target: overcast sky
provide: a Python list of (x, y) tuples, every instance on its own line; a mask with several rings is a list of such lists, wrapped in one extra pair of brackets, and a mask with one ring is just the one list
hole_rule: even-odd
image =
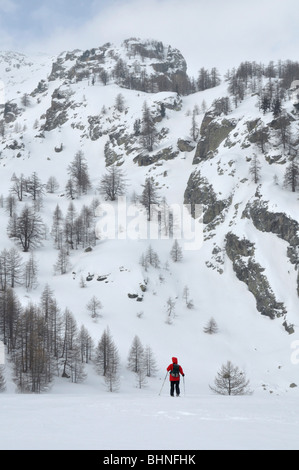
[(195, 76), (200, 67), (217, 67), (223, 72), (245, 60), (261, 61), (266, 63), (271, 60), (299, 60), (299, 7), (298, 0), (0, 0), (0, 50), (11, 49), (28, 53), (44, 52), (56, 54), (64, 50), (85, 49), (100, 46), (107, 42), (118, 44), (123, 40), (130, 37), (139, 37), (143, 39), (156, 39), (180, 49), (187, 61), (190, 74)]

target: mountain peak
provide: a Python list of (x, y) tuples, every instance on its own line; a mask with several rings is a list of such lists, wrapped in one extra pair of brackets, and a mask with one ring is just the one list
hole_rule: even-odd
[(94, 79), (97, 77), (106, 83), (108, 78), (117, 84), (125, 88), (151, 92), (156, 91), (182, 91), (188, 82), (186, 61), (180, 51), (157, 40), (143, 40), (135, 38), (125, 40), (118, 46), (108, 43), (102, 46), (83, 51), (77, 50), (60, 54), (53, 64), (49, 80), (62, 79), (71, 82), (78, 82), (90, 77)]

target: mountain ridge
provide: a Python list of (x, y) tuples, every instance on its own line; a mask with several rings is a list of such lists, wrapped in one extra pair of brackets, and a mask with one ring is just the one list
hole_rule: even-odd
[[(30, 179), (34, 171), (45, 186), (50, 176), (56, 177), (59, 188), (45, 194), (38, 209), (46, 228), (42, 246), (36, 252), (40, 268), (37, 290), (26, 291), (23, 285), (15, 288), (24, 306), (30, 301), (38, 303), (44, 286), (49, 283), (57, 295), (59, 305), (74, 312), (77, 321), (87, 325), (96, 342), (106, 325), (110, 325), (121, 350), (123, 371), (127, 352), (134, 330), (159, 353), (159, 365), (170, 350), (178, 348), (191, 369), (196, 366), (198, 356), (211, 355), (210, 364), (202, 367), (201, 388), (211, 381), (218, 365), (229, 355), (252, 373), (256, 363), (256, 349), (260, 352), (261, 365), (253, 380), (257, 391), (277, 387), (285, 392), (294, 380), (295, 370), (290, 361), (290, 334), (296, 332), (299, 282), (297, 274), (298, 250), (297, 193), (283, 187), (285, 171), (290, 162), (291, 147), (297, 148), (298, 141), (282, 141), (282, 116), (286, 119), (288, 132), (295, 137), (299, 118), (287, 93), (280, 99), (284, 109), (274, 118), (272, 109), (262, 110), (261, 101), (269, 84), (277, 80), (263, 74), (258, 87), (253, 72), (240, 98), (240, 84), (247, 81), (236, 74), (239, 85), (230, 93), (234, 75), (216, 86), (197, 92), (186, 74), (186, 64), (180, 53), (158, 41), (131, 41), (124, 42), (124, 48), (115, 50), (110, 44), (87, 51), (64, 52), (57, 58), (48, 58), (40, 64), (12, 57), (12, 70), (2, 69), (8, 99), (3, 106), (0, 168), (2, 187), (1, 230), (2, 250), (16, 246), (14, 239), (7, 236), (7, 199), (11, 191), (13, 177)], [(105, 202), (98, 191), (101, 176), (113, 165), (124, 170), (130, 185), (126, 195), (130, 202), (139, 197), (146, 179), (152, 177), (161, 196), (170, 204), (203, 205), (203, 246), (193, 253), (185, 251), (183, 263), (173, 263), (169, 257), (173, 240), (121, 239), (122, 227), (116, 226), (116, 240), (102, 239), (70, 251), (70, 267), (65, 274), (53, 274), (53, 268), (58, 252), (51, 235), (55, 207), (59, 205), (65, 219), (72, 201), (79, 214), (83, 206)], [(88, 193), (70, 197), (66, 187), (70, 176), (69, 166), (79, 151), (85, 155), (92, 187)], [(142, 124), (145, 102), (150, 110), (156, 131), (153, 149), (146, 148), (135, 124)], [(86, 305), (92, 295), (100, 297), (104, 307), (103, 319), (96, 322), (86, 313)], [(161, 259), (160, 268), (141, 266), (140, 259), (151, 243)], [(221, 327), (213, 344), (202, 331), (212, 315)], [(187, 309), (182, 297), (185, 285), (189, 287), (194, 309)], [(26, 203), (36, 205), (28, 191), (23, 200), (17, 202), (15, 211), (18, 215)], [(260, 165), (258, 182), (252, 181), (252, 166), (256, 154)], [(176, 303), (176, 315), (169, 321), (169, 299)], [(79, 289), (80, 279), (86, 280), (90, 273), (93, 277), (86, 289)], [(138, 304), (129, 294), (143, 299)], [(275, 344), (280, 343), (282, 351), (276, 352)], [(111, 206), (117, 214), (117, 204), (111, 201)], [(192, 387), (196, 388), (196, 379), (190, 379)], [(142, 76), (142, 67), (151, 73)], [(276, 370), (280, 360), (284, 368)], [(144, 293), (139, 286), (148, 285)], [(107, 277), (102, 284), (97, 278)], [(273, 380), (267, 373), (272, 370)], [(275, 260), (271, 248), (275, 248)]]

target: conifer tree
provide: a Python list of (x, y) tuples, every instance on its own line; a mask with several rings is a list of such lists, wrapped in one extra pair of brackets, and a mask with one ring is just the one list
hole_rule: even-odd
[(32, 174), (27, 180), (26, 188), (28, 193), (32, 196), (33, 201), (36, 201), (43, 196), (44, 192), (44, 185), (41, 181), (36, 172), (33, 172)]
[(254, 183), (257, 184), (260, 180), (260, 175), (261, 165), (258, 158), (256, 154), (255, 153), (252, 159), (249, 171), (252, 177)]
[(86, 159), (82, 151), (78, 151), (75, 155), (74, 159), (71, 163), (68, 168), (68, 172), (72, 181), (75, 183), (76, 192), (79, 196), (82, 194), (86, 194), (91, 187), (90, 178), (88, 172), (88, 167)]
[(281, 101), (279, 97), (276, 97), (272, 105), (272, 107), (273, 117), (276, 118), (281, 115), (282, 110)]
[(108, 72), (104, 69), (103, 68), (100, 72), (99, 77), (102, 83), (106, 86), (109, 78)]
[(96, 296), (93, 296), (87, 305), (87, 310), (90, 312), (91, 318), (96, 319), (100, 317), (101, 316), (100, 312), (103, 307), (102, 304), (99, 299), (98, 300)]
[(183, 251), (177, 240), (174, 241), (174, 242), (170, 253), (171, 257), (174, 262), (178, 262), (182, 261), (183, 257)]
[(171, 325), (175, 316), (175, 308), (176, 304), (175, 300), (171, 297), (169, 297), (166, 303), (166, 310), (167, 314), (166, 323)]
[(277, 119), (277, 123), (278, 127), (277, 131), (280, 142), (283, 146), (283, 149), (286, 150), (287, 144), (293, 145), (292, 144), (292, 138), (291, 131), (290, 120), (286, 112), (282, 111)]
[(100, 193), (104, 196), (106, 200), (115, 201), (118, 196), (124, 195), (127, 187), (127, 183), (125, 175), (122, 169), (115, 165), (111, 165), (111, 166), (107, 168), (107, 173), (102, 177), (98, 188)]
[(241, 395), (250, 394), (249, 383), (244, 372), (240, 371), (238, 367), (233, 365), (231, 361), (227, 361), (227, 363), (222, 366), (216, 377), (214, 382), (214, 386), (210, 386), (210, 389), (214, 392), (221, 395)]
[(64, 319), (62, 315), (53, 291), (48, 284), (44, 288), (40, 300), (39, 307), (41, 314), (44, 319), (45, 323), (47, 327), (45, 331), (44, 339), (46, 350), (50, 352), (53, 357), (57, 362), (62, 353), (62, 344), (63, 331)]
[(214, 334), (218, 332), (218, 327), (216, 321), (215, 322), (214, 318), (211, 318), (207, 325), (208, 326), (205, 326), (203, 331), (208, 334)]
[(10, 189), (10, 191), (11, 193), (17, 196), (18, 201), (23, 201), (24, 193), (25, 195), (26, 189), (27, 181), (23, 174), (22, 173), (20, 177), (17, 177), (14, 173), (11, 180), (14, 183)]
[(16, 383), (20, 392), (40, 393), (48, 388), (53, 376), (52, 358), (45, 347), (44, 336), (45, 330), (47, 326), (37, 306), (29, 304), (18, 319), (18, 333), (13, 357), (14, 365), (14, 375)]
[(162, 202), (159, 208), (160, 218), (159, 222), (160, 224), (160, 228), (162, 236), (170, 237), (173, 232), (173, 214), (169, 206), (165, 197), (162, 197)]
[(0, 134), (3, 138), (5, 135), (5, 130), (6, 132), (5, 125), (6, 124), (4, 120), (2, 120), (4, 119), (0, 120)]
[(125, 103), (124, 96), (120, 93), (116, 96), (115, 103), (115, 107), (121, 114), (124, 111), (125, 107)]
[(75, 225), (77, 216), (77, 212), (74, 203), (71, 201), (69, 204), (67, 212), (64, 223), (64, 232), (65, 244), (72, 249), (76, 248), (75, 247)]
[(120, 385), (119, 368), (120, 364), (120, 360), (118, 350), (116, 346), (113, 341), (112, 341), (109, 352), (109, 366), (107, 369), (105, 376), (105, 381), (107, 388), (108, 392), (114, 392), (118, 390)]
[(141, 141), (144, 149), (148, 150), (149, 152), (153, 151), (153, 148), (155, 143), (157, 139), (157, 133), (154, 120), (152, 116), (151, 112), (146, 102), (144, 102), (142, 116), (141, 137)]
[(129, 352), (128, 359), (128, 368), (133, 372), (138, 373), (139, 369), (144, 369), (144, 349), (141, 342), (139, 336), (135, 335)]
[(66, 247), (62, 247), (59, 251), (58, 253), (58, 257), (55, 266), (54, 264), (54, 269), (55, 273), (62, 275), (66, 274), (70, 266), (69, 257), (69, 253)]
[(150, 346), (148, 345), (147, 345), (144, 351), (144, 365), (146, 372), (146, 376), (149, 377), (153, 377), (155, 376), (158, 369), (157, 368), (156, 360), (154, 356), (153, 352)]
[(255, 135), (256, 141), (256, 145), (258, 146), (262, 153), (265, 153), (266, 149), (266, 144), (268, 143), (269, 137), (268, 128), (262, 124), (257, 128)]
[(63, 318), (63, 338), (62, 351), (61, 355), (63, 359), (63, 368), (62, 377), (66, 378), (70, 378), (74, 382), (79, 382), (84, 379), (84, 369), (82, 365), (80, 353), (80, 345), (79, 340), (77, 323), (72, 312), (66, 307)]
[(73, 348), (69, 352), (69, 357), (70, 371), (71, 381), (74, 383), (81, 383), (86, 379), (87, 375), (85, 371), (84, 364), (81, 358), (81, 352), (79, 338), (78, 339)]
[(147, 381), (146, 376), (146, 369), (144, 365), (143, 365), (141, 366), (140, 366), (136, 374), (137, 387), (141, 389), (145, 384), (146, 386)]
[(32, 249), (37, 247), (41, 245), (44, 234), (44, 225), (41, 219), (32, 208), (27, 205), (25, 205), (20, 214), (16, 219), (12, 218), (9, 222), (7, 231), (10, 238), (14, 238), (22, 247), (24, 252), (28, 252)]
[(183, 292), (183, 299), (185, 300), (187, 308), (189, 309), (193, 309), (194, 308), (194, 304), (192, 299), (190, 299), (189, 294), (190, 296), (190, 291), (188, 286), (185, 286)]
[[(16, 248), (12, 248), (9, 250), (4, 250), (4, 253), (6, 253), (6, 259), (5, 268), (7, 275), (7, 280), (10, 287), (13, 288), (19, 285), (23, 285), (23, 261), (21, 256), (19, 252)], [(1, 260), (3, 260), (4, 256), (2, 251), (1, 256)]]
[(67, 181), (65, 189), (67, 197), (72, 200), (73, 200), (76, 198), (77, 194), (77, 190), (74, 182), (71, 178)]
[(9, 354), (16, 348), (19, 323), (20, 316), (22, 315), (23, 311), (21, 304), (15, 292), (12, 288), (7, 287), (4, 291), (0, 292), (0, 326), (2, 334), (3, 341), (6, 346), (7, 353)]
[(158, 192), (157, 187), (153, 178), (154, 177), (147, 177), (144, 185), (142, 185), (144, 189), (143, 190), (141, 197), (141, 204), (145, 207), (147, 211), (148, 220), (149, 222), (152, 218), (152, 206), (155, 205), (159, 204), (160, 199), (158, 195)]
[(141, 121), (140, 119), (136, 119), (134, 123), (134, 127), (133, 125), (134, 131), (134, 135), (137, 136), (135, 137), (140, 136), (141, 130)]
[(62, 212), (59, 205), (57, 203), (55, 210), (53, 214), (53, 221), (52, 223), (51, 234), (54, 240), (55, 245), (58, 249), (62, 247), (63, 241), (63, 224), (64, 220)]
[(6, 381), (4, 371), (5, 373), (5, 367), (2, 365), (0, 365), (0, 393), (5, 391), (6, 389)]
[(292, 158), (285, 171), (284, 180), (284, 185), (291, 188), (292, 192), (296, 192), (296, 189), (299, 183), (299, 165), (297, 159), (298, 158)]
[(198, 141), (197, 140), (199, 136), (199, 128), (197, 123), (196, 116), (197, 115), (195, 110), (193, 110), (192, 117), (192, 122), (190, 132), (191, 136), (194, 141)]
[(87, 363), (92, 359), (92, 355), (94, 350), (94, 343), (87, 329), (84, 325), (82, 325), (79, 333), (79, 337), (81, 356), (81, 361)]
[(46, 185), (46, 191), (51, 194), (55, 193), (59, 188), (59, 184), (55, 176), (50, 176)]
[(31, 102), (30, 97), (28, 93), (24, 93), (24, 94), (21, 99), (21, 104), (26, 108), (30, 106)]
[(270, 110), (271, 106), (271, 100), (268, 94), (264, 94), (261, 98), (261, 102), (260, 106), (264, 114), (266, 114), (266, 112)]
[(8, 212), (10, 217), (12, 217), (15, 211), (17, 204), (16, 197), (12, 194), (10, 194), (5, 200), (5, 208), (6, 212)]
[(5, 249), (1, 251), (0, 256), (0, 290), (5, 291), (6, 289), (9, 285), (9, 274), (8, 255), (8, 251), (9, 250)]
[(142, 258), (141, 261), (141, 263), (146, 270), (147, 270), (148, 267), (151, 266), (157, 269), (158, 268), (160, 267), (160, 260), (158, 255), (153, 249), (151, 245), (150, 245), (147, 250), (145, 254)]
[(109, 328), (108, 326), (103, 333), (96, 349), (95, 356), (95, 361), (97, 373), (104, 376), (108, 373), (109, 369), (113, 369), (111, 363), (111, 359), (115, 345)]
[(211, 82), (210, 75), (209, 71), (202, 67), (199, 72), (199, 74), (197, 80), (197, 85), (198, 91), (203, 91), (211, 87)]
[(25, 286), (27, 290), (28, 291), (36, 288), (38, 284), (37, 276), (38, 272), (38, 267), (37, 262), (34, 255), (34, 251), (30, 253), (30, 257), (29, 259), (25, 265), (24, 272), (24, 280)]

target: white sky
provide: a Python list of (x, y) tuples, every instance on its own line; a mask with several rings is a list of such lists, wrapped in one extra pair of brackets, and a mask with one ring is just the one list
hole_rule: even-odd
[(84, 49), (100, 46), (107, 42), (118, 43), (129, 37), (160, 40), (181, 50), (187, 61), (190, 75), (196, 75), (200, 67), (217, 67), (223, 72), (245, 60), (254, 60), (266, 63), (270, 60), (298, 60), (299, 32), (299, 9), (297, 0), (208, 0), (71, 0), (0, 0), (0, 49), (12, 49), (28, 52), (45, 52), (58, 53), (63, 50)]

